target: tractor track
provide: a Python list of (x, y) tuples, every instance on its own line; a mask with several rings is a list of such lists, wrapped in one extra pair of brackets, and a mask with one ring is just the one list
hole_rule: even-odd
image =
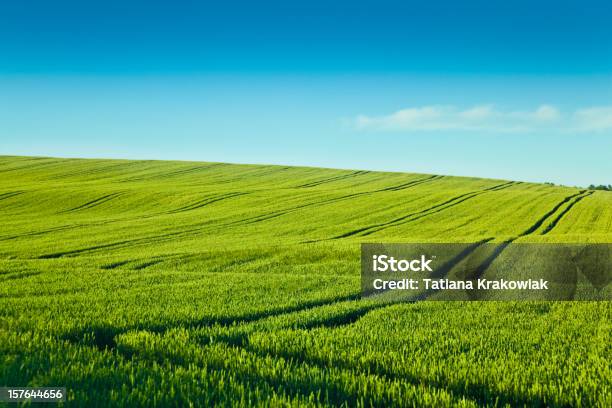
[(459, 204), (472, 198), (491, 191), (498, 191), (519, 184), (516, 182), (507, 182), (481, 190), (474, 191), (462, 194), (422, 210), (410, 213), (394, 219), (387, 222), (375, 224), (350, 231), (331, 238), (333, 239), (339, 239), (354, 236), (366, 236), (393, 226), (401, 225), (436, 213)]

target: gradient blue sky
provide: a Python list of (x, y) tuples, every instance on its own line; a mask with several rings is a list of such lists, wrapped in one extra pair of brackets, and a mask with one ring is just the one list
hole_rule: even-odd
[(553, 182), (574, 185), (612, 182), (612, 5), (603, 1), (317, 1), (204, 2), (200, 1), (20, 1), (0, 3), (0, 154), (172, 159), (309, 165), (348, 168), (408, 171)]

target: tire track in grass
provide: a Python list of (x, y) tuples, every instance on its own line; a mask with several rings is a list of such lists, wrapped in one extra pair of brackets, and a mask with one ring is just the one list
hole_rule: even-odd
[(101, 226), (128, 221), (140, 220), (150, 218), (156, 217), (156, 216), (168, 214), (167, 212), (137, 216), (103, 221), (99, 221), (80, 224), (74, 224), (64, 225), (45, 230), (27, 232), (10, 236), (0, 236), (0, 241), (4, 241), (17, 239), (54, 233), (63, 231)]
[(408, 183), (404, 183), (399, 185), (375, 190), (348, 194), (343, 196), (330, 198), (323, 200), (299, 205), (291, 208), (274, 211), (250, 217), (220, 225), (221, 227), (250, 224), (264, 221), (282, 216), (305, 208), (322, 205), (333, 203), (340, 201), (380, 192), (387, 191), (390, 189), (405, 189), (427, 182), (434, 181), (444, 176), (431, 176), (423, 179), (419, 179)]
[(99, 268), (103, 270), (111, 270), (119, 268), (123, 266), (129, 265), (131, 270), (142, 270), (155, 265), (168, 261), (175, 259), (179, 259), (182, 255), (172, 254), (168, 254), (166, 255), (161, 255), (143, 259), (128, 259), (116, 261), (110, 263), (102, 264)]
[[(199, 208), (229, 198), (248, 194), (250, 193), (229, 193), (233, 195), (226, 197), (220, 197), (212, 199), (206, 199), (175, 210), (166, 211), (145, 215), (141, 215), (134, 217), (123, 218), (112, 220), (100, 221), (76, 225), (66, 225), (46, 230), (30, 232), (8, 236), (0, 237), (0, 241), (3, 241), (41, 235), (68, 230), (75, 229), (109, 225), (110, 224), (128, 221), (140, 220), (157, 217), (159, 216), (172, 214)], [(205, 232), (202, 228), (178, 231), (179, 234), (184, 232), (188, 233), (198, 231)], [(72, 210), (67, 210), (59, 213), (65, 213)], [(153, 239), (160, 236), (152, 236)], [(194, 207), (192, 208), (184, 208), (186, 207)], [(128, 241), (121, 241), (124, 243)], [(207, 202), (203, 201), (210, 200)], [(93, 247), (90, 248), (97, 249)]]
[[(266, 319), (294, 313), (309, 311), (320, 307), (332, 305), (347, 301), (358, 302), (358, 295), (350, 295), (326, 300), (319, 300), (304, 302), (298, 305), (248, 314), (238, 317), (205, 318), (200, 320), (169, 326), (138, 326), (127, 328), (93, 327), (62, 337), (77, 345), (89, 345), (94, 346), (101, 351), (107, 350), (122, 353), (117, 347), (116, 337), (121, 334), (136, 330), (141, 330), (163, 335), (170, 330), (178, 328), (189, 330), (197, 330), (217, 324), (228, 327), (233, 327), (237, 325), (253, 323)], [(216, 335), (214, 340), (223, 342), (232, 347), (240, 348), (247, 352), (276, 359), (287, 358), (301, 365), (312, 365), (325, 370), (330, 368), (328, 362), (320, 361), (313, 357), (307, 358), (302, 354), (296, 355), (289, 353), (275, 353), (265, 350), (260, 350), (249, 344), (248, 333), (244, 334), (237, 333), (233, 335), (223, 336)], [(474, 384), (467, 386), (463, 384), (454, 384), (450, 391), (451, 398), (457, 400), (465, 398), (483, 404), (489, 401), (492, 394), (503, 401), (516, 403), (520, 405), (527, 401), (521, 395), (492, 392), (486, 384)], [(344, 362), (341, 369), (352, 375), (366, 375), (371, 372), (382, 380), (407, 382), (414, 385), (423, 385), (431, 389), (448, 389), (448, 384), (435, 380), (428, 380), (410, 375), (394, 373), (379, 366), (373, 366), (370, 371)], [(390, 304), (367, 304), (359, 308), (327, 318), (290, 327), (294, 329), (336, 328), (354, 323), (371, 311), (377, 309), (388, 307)], [(256, 329), (253, 333), (262, 332), (262, 328)], [(249, 383), (254, 379), (249, 373)], [(264, 382), (265, 378), (256, 377)], [(297, 395), (302, 395), (301, 390)], [(346, 400), (344, 395), (341, 399)]]
[[(147, 245), (166, 242), (174, 239), (194, 237), (203, 233), (210, 232), (209, 230), (202, 227), (198, 227), (169, 233), (144, 237), (104, 244), (40, 255), (37, 259), (53, 259), (66, 256), (72, 256), (101, 250), (125, 248), (130, 246)], [(307, 207), (316, 206), (339, 201), (353, 198), (359, 196), (376, 193), (382, 191), (382, 189), (377, 190), (355, 193), (322, 201), (304, 204), (287, 210), (282, 210), (232, 222), (214, 225), (210, 226), (215, 229), (264, 221), (268, 219), (275, 218)], [(421, 184), (428, 181), (434, 181), (438, 179), (430, 176), (424, 179), (415, 180), (413, 185)], [(404, 185), (403, 188), (409, 188)]]
[[(427, 276), (432, 279), (442, 279), (447, 277), (454, 267), (458, 265), (462, 261), (466, 259), (479, 248), (484, 244), (493, 240), (495, 238), (491, 237), (482, 240), (467, 247), (462, 251), (450, 260), (439, 269)], [(424, 300), (440, 290), (430, 289), (414, 297), (409, 300), (414, 302)]]
[(142, 238), (139, 239), (119, 241), (117, 242), (92, 246), (78, 249), (64, 251), (46, 254), (41, 255), (36, 258), (39, 259), (54, 259), (66, 256), (77, 255), (82, 253), (94, 251), (100, 249), (114, 249), (118, 248), (127, 243), (134, 242), (142, 242)]
[(436, 213), (447, 209), (477, 196), (493, 191), (498, 191), (521, 183), (512, 181), (497, 185), (484, 189), (461, 194), (443, 202), (421, 210), (407, 214), (384, 223), (380, 223), (356, 229), (331, 238), (332, 239), (339, 239), (354, 236), (366, 236), (379, 231), (395, 226), (404, 224)]
[(159, 179), (164, 179), (191, 174), (199, 172), (208, 170), (212, 168), (218, 167), (222, 163), (214, 163), (202, 166), (198, 166), (166, 172), (157, 173), (139, 176), (130, 177), (120, 180), (122, 182), (130, 182), (151, 181), (155, 181)]
[[(180, 238), (188, 238), (197, 236), (210, 230), (200, 226), (195, 228), (181, 230), (165, 234), (149, 236), (103, 244), (46, 254), (41, 255), (36, 258), (41, 259), (53, 259), (68, 256), (72, 256), (101, 250), (118, 249), (142, 245), (150, 245), (156, 243), (161, 243)], [(350, 194), (345, 196), (332, 198), (327, 200), (301, 205), (288, 210), (284, 210), (270, 214), (259, 215), (248, 219), (216, 225), (212, 225), (212, 229), (218, 229), (218, 228), (263, 221), (267, 219), (273, 218), (304, 208), (338, 201), (352, 198), (357, 196), (379, 192), (380, 190), (370, 191)], [(438, 179), (430, 176), (424, 179), (414, 180), (420, 184), (429, 180), (434, 181)], [(70, 226), (65, 229), (76, 228), (80, 227)], [(101, 225), (107, 224), (103, 222)]]
[(28, 237), (43, 235), (56, 232), (68, 230), (81, 227), (80, 225), (66, 225), (45, 230), (28, 232), (20, 234), (9, 236), (0, 237), (0, 241), (6, 241), (11, 240)]
[[(78, 346), (93, 347), (101, 352), (113, 352), (128, 358), (151, 362), (150, 356), (141, 355), (138, 349), (118, 347), (117, 337), (130, 332), (141, 331), (163, 336), (172, 330), (181, 329), (195, 331), (219, 324), (230, 329), (229, 333), (218, 333), (202, 336), (192, 332), (194, 337), (189, 339), (189, 343), (200, 347), (209, 345), (213, 342), (220, 342), (237, 351), (250, 354), (257, 358), (271, 359), (275, 361), (281, 359), (286, 360), (286, 368), (288, 372), (300, 367), (326, 371), (330, 371), (330, 366), (325, 362), (299, 355), (272, 352), (258, 349), (249, 343), (249, 334), (261, 333), (261, 330), (241, 332), (237, 324), (249, 323), (283, 314), (298, 312), (321, 306), (330, 305), (340, 302), (355, 300), (354, 295), (327, 301), (310, 302), (303, 307), (289, 307), (281, 309), (279, 313), (271, 313), (255, 314), (238, 319), (220, 320), (209, 319), (191, 324), (178, 324), (167, 326), (135, 325), (131, 327), (94, 326), (64, 334), (59, 338)], [(308, 397), (312, 392), (327, 389), (332, 393), (316, 394), (326, 396), (317, 398), (322, 403), (326, 401), (335, 404), (342, 404), (350, 400), (358, 400), (353, 388), (346, 388), (343, 384), (326, 381), (320, 384), (314, 383), (309, 379), (291, 387), (291, 395), (298, 397)], [(425, 382), (420, 378), (381, 372), (377, 369), (371, 372), (348, 364), (343, 364), (335, 369), (351, 377), (359, 377), (363, 380), (374, 376), (383, 382), (403, 382), (414, 387), (425, 387), (432, 391), (445, 391), (445, 386)], [(286, 384), (268, 376), (255, 375), (249, 371), (241, 372), (231, 368), (231, 374), (248, 384), (256, 384), (261, 381), (272, 385), (275, 390), (287, 392)], [(448, 397), (456, 401), (471, 399), (467, 394), (449, 392)], [(365, 311), (361, 310), (351, 312), (351, 320), (354, 315), (361, 316), (368, 312), (383, 306), (369, 305)], [(332, 318), (329, 322), (312, 326), (311, 328), (322, 327), (336, 328)], [(170, 359), (162, 354), (157, 354), (158, 364)], [(174, 365), (187, 365), (186, 361), (171, 360)], [(205, 361), (204, 363), (211, 367), (217, 363)], [(230, 369), (224, 366), (215, 367), (219, 369)]]
[(0, 274), (0, 282), (6, 282), (4, 281), (23, 279), (30, 277), (35, 276), (42, 274), (42, 272), (37, 271), (33, 271), (31, 272), (27, 271), (25, 272), (21, 272), (5, 274)]
[(34, 258), (39, 259), (53, 259), (68, 256), (78, 255), (83, 253), (94, 252), (100, 250), (127, 248), (142, 245), (149, 245), (162, 243), (177, 239), (192, 238), (207, 232), (209, 231), (201, 227), (197, 227), (161, 234), (145, 236), (137, 238), (118, 241), (106, 244), (102, 244), (52, 253), (40, 255)]
[[(208, 230), (200, 227), (161, 235), (157, 235), (129, 240), (118, 241), (118, 242), (59, 252), (41, 255), (38, 259), (50, 259), (107, 249), (116, 249), (123, 248), (135, 245), (142, 245), (166, 242), (172, 239), (181, 238), (187, 238), (207, 232)], [(224, 227), (255, 223), (278, 217), (304, 208), (332, 203), (360, 196), (386, 191), (390, 187), (371, 191), (348, 194), (344, 196), (331, 198), (326, 200), (300, 205), (287, 210), (280, 210), (276, 212), (261, 215), (237, 221), (212, 226), (213, 230), (214, 228)], [(405, 183), (398, 186), (393, 186), (393, 188), (400, 187), (404, 189), (431, 181), (435, 181), (444, 176), (431, 176), (410, 182), (410, 186)], [(75, 226), (66, 226), (58, 228), (56, 230), (42, 231), (31, 235), (36, 235), (58, 231), (66, 229), (71, 229), (95, 225), (105, 225), (111, 222), (104, 222), (91, 224)], [(173, 210), (148, 216), (141, 216), (136, 218), (148, 218), (160, 215), (175, 213), (180, 211)], [(14, 239), (29, 235), (29, 233), (6, 238), (4, 239)], [(250, 193), (232, 193), (233, 197), (243, 195)], [(206, 202), (201, 206), (212, 204), (213, 202)], [(214, 202), (220, 201), (222, 199), (215, 199)], [(223, 197), (223, 199), (229, 199), (230, 197)]]
[(36, 162), (31, 164), (27, 164), (23, 166), (15, 167), (7, 169), (0, 169), (0, 173), (5, 173), (17, 171), (37, 169), (44, 167), (56, 165), (61, 163), (70, 162), (74, 161), (76, 159), (66, 159), (62, 160), (45, 158), (41, 158), (38, 160), (50, 160), (48, 161), (40, 162)]
[(160, 263), (164, 262), (164, 259), (158, 259), (156, 260), (150, 261), (138, 264), (133, 267), (132, 270), (142, 270)]
[(68, 256), (78, 255), (84, 253), (94, 252), (99, 250), (116, 249), (124, 248), (141, 245), (148, 245), (166, 242), (178, 238), (182, 238), (197, 235), (202, 232), (202, 228), (195, 228), (150, 236), (146, 236), (137, 238), (118, 241), (110, 243), (91, 246), (41, 255), (35, 258), (38, 259), (53, 259)]
[(224, 226), (248, 224), (256, 223), (279, 217), (305, 208), (334, 203), (345, 200), (387, 191), (397, 191), (407, 189), (424, 183), (438, 180), (445, 176), (431, 176), (423, 179), (414, 180), (414, 181), (380, 189), (348, 194), (343, 196), (330, 198), (325, 200), (308, 203), (300, 205), (287, 209), (279, 210), (247, 218), (223, 225)]
[(296, 186), (295, 188), (306, 188), (313, 187), (333, 182), (355, 177), (362, 175), (369, 174), (371, 171), (356, 171), (351, 173), (343, 175), (335, 176), (320, 180), (311, 182)]
[(133, 261), (131, 260), (125, 260), (121, 261), (117, 261), (113, 262), (100, 266), (100, 269), (106, 270), (110, 270), (118, 268), (125, 265), (126, 265)]
[[(241, 183), (247, 180), (253, 179), (257, 179), (257, 175), (251, 173), (256, 173), (258, 169), (254, 169), (246, 170), (244, 169), (238, 173), (229, 173), (213, 174), (207, 181), (207, 183), (202, 183), (198, 185), (202, 186), (211, 187), (216, 187), (222, 185), (237, 183)], [(234, 166), (230, 164), (225, 164), (221, 163), (220, 165)], [(262, 184), (258, 182), (254, 184), (256, 185)]]
[(140, 245), (149, 245), (155, 243), (161, 243), (169, 241), (193, 232), (202, 232), (201, 228), (193, 229), (173, 232), (169, 233), (118, 241), (106, 244), (95, 245), (87, 247), (40, 255), (35, 259), (53, 259), (68, 256), (78, 255), (83, 253), (94, 252), (98, 250), (117, 249)]
[(289, 166), (281, 166), (283, 167), (275, 166), (271, 167), (273, 168), (269, 168), (266, 166), (262, 168), (260, 172), (250, 175), (250, 177), (255, 177), (255, 178), (264, 176), (268, 176), (274, 174), (284, 172), (293, 168)]
[(593, 194), (593, 191), (591, 191), (586, 194), (581, 196), (575, 197), (574, 201), (573, 201), (562, 211), (558, 215), (541, 233), (540, 235), (544, 235), (548, 233), (557, 226), (559, 222), (572, 208), (575, 205), (583, 199)]
[(185, 169), (182, 169), (174, 171), (163, 173), (158, 174), (147, 177), (143, 177), (139, 180), (151, 180), (155, 181), (155, 180), (171, 178), (175, 177), (179, 177), (190, 174), (202, 172), (218, 166), (217, 162), (212, 164), (201, 166), (197, 166)]
[(117, 170), (127, 167), (133, 167), (137, 166), (140, 162), (135, 161), (133, 162), (116, 163), (108, 165), (102, 164), (102, 167), (92, 167), (84, 169), (77, 170), (66, 173), (62, 173), (54, 175), (48, 177), (49, 180), (57, 180), (75, 178), (82, 176), (89, 176), (98, 174), (103, 173), (110, 173), (106, 175), (109, 177), (118, 176), (113, 173)]
[[(488, 237), (468, 246), (448, 261), (440, 268), (427, 276), (433, 279), (439, 279), (447, 277), (454, 267), (467, 258), (480, 247), (484, 244), (493, 240), (493, 237)], [(424, 300), (438, 291), (438, 290), (431, 289), (414, 297), (401, 302), (394, 301), (388, 304), (383, 303), (381, 307), (385, 307), (399, 303), (411, 303)], [(357, 319), (353, 320), (347, 324), (354, 323)]]
[(231, 193), (221, 194), (205, 198), (197, 201), (191, 204), (172, 210), (165, 212), (165, 214), (173, 214), (193, 210), (198, 209), (211, 204), (217, 202), (235, 197), (242, 196), (250, 193), (242, 192), (233, 192)]
[(151, 171), (154, 174), (159, 174), (160, 168), (159, 164), (154, 160), (139, 160), (135, 161), (131, 161), (127, 164), (133, 166), (133, 169), (128, 169), (128, 174), (124, 171), (119, 174), (112, 175), (117, 178), (111, 182), (120, 184), (125, 182), (136, 181), (140, 181), (139, 178), (147, 178), (151, 175)]
[[(287, 362), (287, 371), (293, 370), (293, 363), (298, 367), (311, 367), (328, 372), (331, 366), (329, 361), (322, 360), (318, 357), (282, 350), (277, 352), (266, 349), (261, 349), (250, 343), (250, 334), (265, 333), (265, 329), (249, 329), (241, 330), (239, 324), (253, 322), (257, 320), (276, 316), (281, 314), (266, 313), (263, 318), (232, 319), (214, 322), (208, 321), (195, 324), (180, 324), (168, 326), (157, 326), (137, 325), (129, 328), (103, 327), (93, 327), (66, 334), (61, 338), (76, 345), (94, 347), (103, 352), (109, 351), (144, 361), (152, 361), (135, 349), (128, 350), (118, 347), (116, 337), (134, 331), (145, 331), (156, 335), (165, 336), (170, 330), (181, 329), (196, 331), (217, 324), (230, 328), (229, 332), (203, 336), (193, 333), (193, 339), (189, 339), (194, 345), (205, 346), (215, 342), (223, 343), (232, 348), (263, 358), (270, 358), (276, 361), (283, 360)], [(516, 393), (492, 391), (487, 384), (475, 384), (453, 383), (449, 385), (444, 379), (425, 379), (410, 373), (396, 373), (374, 362), (368, 362), (364, 368), (347, 361), (340, 361), (333, 364), (335, 368), (352, 377), (376, 377), (384, 382), (400, 382), (415, 386), (422, 386), (432, 391), (446, 391), (451, 399), (457, 401), (466, 400), (485, 405), (490, 402), (492, 397), (499, 401), (521, 405), (534, 402), (533, 398), (528, 398)], [(371, 311), (388, 305), (368, 305), (363, 309), (351, 311), (343, 317), (354, 321)], [(304, 329), (309, 330), (322, 327), (331, 328), (340, 327), (334, 322), (342, 317), (335, 316), (322, 324), (299, 326), (287, 329)], [(346, 390), (332, 399), (332, 403), (345, 403), (348, 397), (355, 398), (354, 391)], [(245, 372), (246, 380), (249, 384), (259, 381), (268, 382), (269, 378)], [(307, 396), (310, 392), (301, 387), (296, 387), (295, 396)], [(309, 381), (305, 385), (319, 389), (320, 386)], [(156, 354), (163, 363), (167, 358), (163, 355)], [(184, 365), (184, 361), (172, 361), (173, 364)], [(282, 313), (292, 313), (287, 307)], [(241, 374), (232, 369), (233, 375)], [(280, 384), (277, 380), (273, 384)], [(309, 309), (300, 309), (295, 312)], [(332, 301), (329, 305), (336, 303)]]
[(415, 186), (421, 184), (429, 182), (443, 178), (445, 176), (435, 175), (434, 175), (429, 177), (401, 184), (394, 186), (389, 187), (378, 190), (376, 190), (377, 192), (388, 191), (398, 191)]
[[(179, 239), (186, 239), (196, 237), (201, 234), (211, 232), (201, 226), (166, 233), (146, 236), (118, 241), (106, 244), (102, 244), (69, 250), (61, 251), (37, 256), (36, 259), (53, 259), (68, 256), (78, 255), (83, 253), (94, 252), (100, 250), (115, 249), (119, 249), (143, 245), (157, 244)], [(221, 227), (228, 224), (222, 225), (215, 225), (214, 228)], [(192, 227), (198, 224), (193, 224)]]
[[(282, 172), (295, 168), (290, 166), (272, 166), (274, 168), (269, 168), (270, 166), (263, 166), (263, 168), (253, 168), (243, 169), (239, 172), (212, 175), (206, 184), (199, 184), (199, 185), (208, 187), (243, 182), (250, 179), (256, 180), (260, 177)], [(236, 166), (232, 164), (220, 163), (215, 163), (216, 166)], [(262, 184), (258, 181), (254, 185)]]
[(90, 326), (73, 330), (62, 335), (61, 338), (75, 344), (83, 344), (89, 341), (99, 349), (114, 349), (116, 345), (114, 337), (127, 332), (137, 330), (144, 330), (156, 333), (163, 333), (172, 329), (182, 328), (188, 330), (194, 330), (217, 325), (227, 327), (256, 322), (265, 319), (308, 310), (323, 306), (333, 305), (341, 302), (359, 300), (359, 294), (350, 294), (336, 297), (304, 301), (294, 305), (288, 305), (256, 312), (247, 313), (237, 316), (208, 316), (172, 325), (134, 324), (123, 327), (107, 326)]
[[(439, 290), (430, 290), (412, 298), (401, 301), (390, 301), (371, 304), (367, 305), (363, 309), (351, 311), (345, 315), (336, 316), (328, 322), (326, 321), (319, 324), (305, 325), (299, 327), (310, 329), (320, 327), (337, 327), (349, 325), (354, 323), (371, 311), (376, 309), (385, 308), (400, 303), (414, 303), (425, 299)], [(441, 267), (428, 276), (433, 279), (438, 279), (447, 277), (454, 267), (467, 258), (480, 247), (484, 244), (493, 240), (493, 237), (488, 237), (468, 246), (452, 258)]]
[[(230, 332), (199, 337), (196, 332), (193, 340), (205, 346), (211, 342), (220, 342), (232, 347), (261, 357), (291, 361), (299, 365), (313, 366), (324, 371), (330, 369), (330, 362), (288, 351), (274, 352), (270, 350), (261, 350), (249, 342), (249, 334), (266, 333), (266, 328), (249, 329), (245, 326), (246, 331), (240, 331), (241, 324), (250, 324), (270, 318), (306, 311), (325, 306), (331, 306), (345, 301), (356, 302), (359, 295), (349, 295), (327, 300), (317, 300), (282, 308), (249, 314), (239, 317), (206, 318), (195, 321), (163, 326), (147, 325), (138, 324), (123, 328), (104, 326), (89, 327), (62, 335), (61, 339), (66, 340), (78, 346), (87, 346), (94, 347), (102, 352), (112, 352), (123, 354), (125, 350), (117, 348), (116, 336), (134, 331), (145, 331), (163, 336), (172, 329), (183, 329), (193, 331), (216, 325), (228, 327)], [(372, 374), (384, 381), (397, 381), (419, 386), (424, 386), (432, 390), (446, 390), (454, 401), (464, 399), (484, 405), (489, 404), (492, 398), (498, 402), (515, 404), (519, 406), (544, 403), (542, 399), (534, 400), (533, 396), (527, 397), (517, 393), (492, 390), (488, 384), (479, 383), (465, 384), (460, 382), (449, 384), (443, 379), (425, 379), (409, 373), (396, 373), (376, 364), (365, 367), (356, 366), (349, 362), (343, 361), (339, 366), (333, 365), (352, 376), (359, 375), (370, 377)], [(286, 327), (287, 330), (310, 330), (323, 327), (333, 329), (353, 323), (373, 310), (387, 307), (391, 304), (368, 304), (359, 309), (318, 321)], [(265, 378), (255, 377), (249, 373), (247, 382), (251, 383), (256, 379), (267, 382)], [(135, 349), (128, 357), (132, 358), (137, 357), (147, 361)], [(341, 397), (344, 403), (347, 395), (354, 395), (349, 393)], [(304, 395), (302, 388), (295, 395)]]
[[(429, 388), (450, 391), (452, 400), (466, 399), (484, 406), (490, 404), (492, 399), (497, 403), (524, 406), (532, 404), (543, 405), (544, 401), (541, 397), (525, 396), (517, 392), (492, 390), (489, 384), (483, 383), (468, 383), (456, 382), (449, 385), (444, 379), (435, 379), (425, 380), (412, 374), (393, 372), (380, 365), (365, 367), (354, 366), (351, 362), (343, 362), (340, 367), (354, 374), (372, 373), (390, 381), (396, 380), (403, 382), (407, 381), (414, 385), (424, 385)], [(281, 358), (317, 366), (322, 369), (327, 369), (331, 366), (329, 361), (320, 360), (315, 357), (305, 358), (304, 353), (282, 352), (273, 352), (269, 350), (261, 350), (250, 344), (248, 331), (247, 334), (240, 334), (226, 338), (216, 338), (216, 340), (225, 341), (228, 345), (241, 348), (264, 357)], [(318, 321), (286, 327), (285, 330), (310, 330), (318, 328), (327, 328), (332, 329), (353, 324), (373, 310), (382, 309), (399, 303), (397, 302), (378, 304), (368, 304), (358, 309), (349, 311), (343, 314)], [(493, 239), (487, 238), (469, 247), (448, 263), (446, 270), (440, 270), (439, 274), (443, 276), (458, 263), (481, 245)], [(263, 328), (257, 328), (249, 333), (254, 334), (274, 330), (275, 326), (267, 329)], [(414, 301), (405, 301), (400, 303), (414, 303)], [(359, 300), (348, 300), (356, 303)]]
[(114, 193), (107, 194), (78, 206), (67, 210), (62, 211), (59, 213), (64, 213), (77, 211), (94, 208), (102, 204), (112, 200), (124, 194), (124, 192), (120, 192)]
[[(566, 203), (570, 202), (568, 206), (570, 209), (577, 201), (571, 202), (572, 199), (579, 201), (583, 198), (593, 193), (592, 192), (585, 194), (586, 190), (582, 190), (577, 193), (566, 197), (558, 203), (550, 210), (541, 217), (533, 224), (522, 233), (517, 236), (511, 238), (500, 243), (486, 259), (475, 269), (473, 274), (470, 278), (474, 280), (482, 278), (489, 267), (501, 254), (509, 245), (518, 239), (532, 234), (536, 231)], [(566, 208), (556, 219), (557, 221), (570, 210)]]
[(8, 199), (22, 194), (26, 192), (24, 191), (12, 191), (14, 192), (9, 192), (0, 194), (0, 201)]
[(541, 227), (546, 220), (551, 216), (563, 205), (569, 201), (573, 198), (577, 197), (585, 193), (587, 190), (581, 190), (580, 192), (569, 196), (565, 198), (557, 204), (530, 227), (520, 235), (514, 238), (514, 240), (527, 235), (531, 234)]

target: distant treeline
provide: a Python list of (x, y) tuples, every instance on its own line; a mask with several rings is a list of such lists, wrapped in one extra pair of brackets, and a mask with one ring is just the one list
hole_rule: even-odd
[[(596, 185), (592, 184), (588, 186), (589, 191), (590, 190), (597, 190), (612, 191), (612, 185), (610, 184), (606, 185), (600, 184), (602, 185)], [(555, 186), (555, 184), (551, 182), (544, 182), (544, 184), (552, 186)], [(581, 187), (577, 187), (575, 188), (579, 188)]]
[(609, 185), (595, 185), (592, 184), (587, 187), (591, 190), (599, 190), (612, 191), (612, 185), (608, 184)]

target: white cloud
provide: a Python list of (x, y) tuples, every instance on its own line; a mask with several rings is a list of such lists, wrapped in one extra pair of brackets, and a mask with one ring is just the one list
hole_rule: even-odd
[(612, 106), (604, 106), (602, 107), (594, 107), (577, 110), (572, 117), (575, 124), (575, 129), (579, 131), (600, 131), (612, 129)]
[(387, 115), (378, 116), (358, 115), (352, 122), (353, 127), (359, 130), (390, 131), (440, 131), (444, 130), (461, 131), (522, 132), (542, 131), (546, 130), (584, 132), (607, 130), (612, 130), (612, 106), (594, 107), (577, 110), (569, 115), (563, 115), (556, 107), (549, 105), (542, 105), (531, 111), (506, 111), (497, 109), (492, 105), (479, 105), (464, 109), (449, 105), (431, 105), (426, 106), (406, 108)]
[(476, 106), (472, 108), (459, 113), (462, 118), (469, 120), (481, 120), (489, 118), (494, 114), (493, 105), (483, 105), (481, 106)]
[(548, 105), (542, 105), (534, 112), (534, 117), (539, 120), (547, 121), (551, 121), (556, 120), (560, 118), (560, 113), (555, 107)]

